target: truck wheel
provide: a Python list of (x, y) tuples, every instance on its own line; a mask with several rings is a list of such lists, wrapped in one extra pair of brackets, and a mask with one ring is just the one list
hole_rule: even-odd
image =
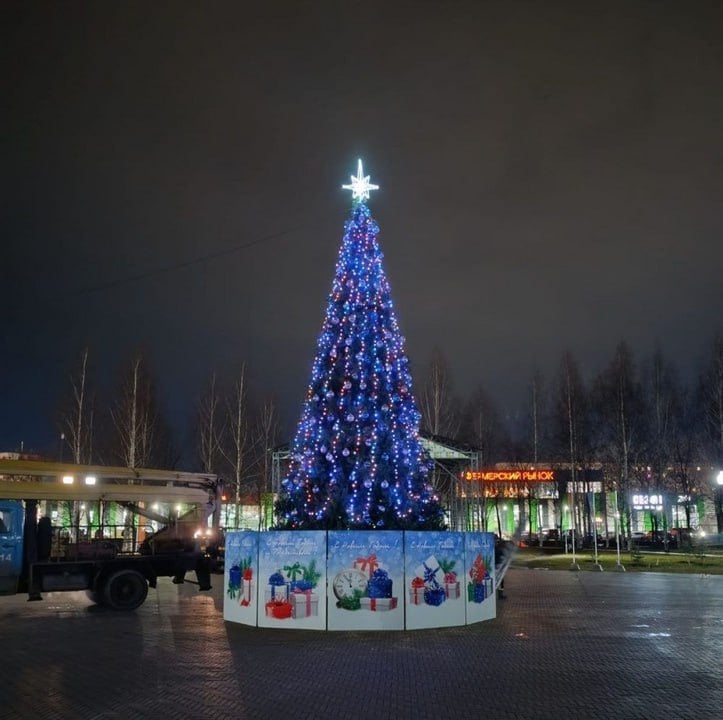
[(134, 610), (144, 602), (148, 592), (148, 584), (144, 576), (139, 571), (126, 569), (117, 571), (108, 577), (104, 587), (103, 594), (106, 603), (115, 610)]

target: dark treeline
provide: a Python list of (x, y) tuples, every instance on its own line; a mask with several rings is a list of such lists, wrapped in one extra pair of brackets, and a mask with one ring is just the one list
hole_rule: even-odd
[[(583, 378), (573, 353), (563, 352), (556, 373), (547, 379), (537, 372), (529, 379), (526, 403), (515, 416), (504, 416), (483, 383), (461, 395), (455, 392), (443, 352), (436, 352), (425, 375), (416, 381), (416, 393), (423, 419), (422, 432), (477, 451), (483, 468), (500, 462), (562, 464), (581, 469), (603, 464), (610, 489), (676, 493), (683, 496), (711, 493), (712, 488), (694, 486), (702, 474), (694, 472), (698, 467), (723, 468), (723, 335), (712, 340), (705, 364), (695, 378), (681, 378), (673, 361), (659, 351), (639, 362), (629, 345), (621, 341), (608, 364), (592, 378)], [(233, 376), (221, 379), (211, 372), (206, 387), (188, 399), (195, 421), (179, 442), (159, 402), (159, 386), (144, 355), (140, 352), (128, 362), (109, 389), (99, 393), (91, 349), (84, 349), (70, 373), (66, 393), (57, 416), (61, 459), (82, 463), (177, 469), (182, 461), (192, 469), (216, 473), (224, 478), (232, 500), (258, 498), (271, 487), (271, 449), (281, 440), (275, 401), (253, 397), (243, 364)]]
[(245, 367), (241, 364), (234, 376), (221, 380), (213, 372), (197, 397), (188, 399), (193, 405), (193, 421), (185, 440), (179, 443), (159, 401), (159, 386), (144, 355), (140, 352), (130, 360), (109, 390), (99, 391), (90, 349), (85, 348), (69, 376), (67, 391), (58, 413), (57, 424), (60, 441), (58, 459), (83, 464), (118, 465), (126, 467), (178, 469), (183, 458), (194, 470), (221, 475), (230, 502), (261, 505), (261, 495), (270, 490), (271, 459), (269, 451), (278, 441), (277, 407), (272, 399), (259, 400), (248, 391)]
[(674, 362), (659, 352), (639, 363), (627, 342), (620, 342), (608, 364), (589, 380), (583, 378), (573, 353), (563, 353), (556, 372), (547, 380), (537, 373), (529, 380), (526, 405), (516, 417), (504, 417), (483, 384), (464, 397), (456, 395), (443, 353), (435, 353), (418, 395), (423, 417), (423, 432), (478, 451), (482, 468), (497, 463), (542, 463), (568, 466), (575, 471), (602, 465), (609, 490), (618, 490), (623, 501), (630, 491), (672, 493), (686, 497), (714, 493), (712, 472), (698, 473), (697, 469), (702, 466), (716, 472), (723, 467), (723, 336), (713, 339), (706, 362), (696, 378), (684, 379), (677, 373)]

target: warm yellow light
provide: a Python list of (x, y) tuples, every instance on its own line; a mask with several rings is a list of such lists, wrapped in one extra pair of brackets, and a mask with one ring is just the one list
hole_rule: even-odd
[(95, 485), (97, 480), (95, 476), (89, 475), (85, 477), (85, 484), (88, 485)]
[(71, 475), (65, 475), (67, 476), (63, 476), (62, 480), (63, 484), (67, 484), (68, 485), (73, 484), (74, 480), (73, 476)]

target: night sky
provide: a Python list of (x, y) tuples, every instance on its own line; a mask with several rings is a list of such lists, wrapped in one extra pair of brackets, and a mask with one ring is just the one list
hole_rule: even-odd
[(0, 10), (0, 156), (3, 289), (0, 367), (0, 450), (53, 447), (59, 402), (83, 347), (88, 345), (99, 383), (111, 387), (134, 353), (145, 352), (172, 424), (183, 432), (212, 371), (227, 375), (243, 360), (256, 396), (276, 395), (287, 440), (298, 419), (351, 199), (341, 187), (356, 170), (357, 157), (380, 188), (370, 199), (392, 292), (416, 383), (420, 384), (435, 346), (447, 357), (456, 392), (463, 396), (482, 384), (508, 413), (519, 407), (534, 369), (553, 374), (565, 349), (573, 352), (588, 379), (609, 363), (619, 340), (627, 340), (641, 364), (658, 344), (687, 378), (698, 374), (714, 335), (723, 331), (723, 4), (716, 2), (515, 2), (449, 1), (193, 3), (177, 2), (4, 2)]

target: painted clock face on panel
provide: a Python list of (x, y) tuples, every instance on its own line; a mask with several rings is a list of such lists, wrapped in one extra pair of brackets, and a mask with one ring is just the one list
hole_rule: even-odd
[(333, 580), (333, 590), (336, 597), (340, 599), (353, 596), (355, 590), (363, 594), (366, 590), (367, 586), (367, 574), (357, 569), (345, 569), (338, 573)]

